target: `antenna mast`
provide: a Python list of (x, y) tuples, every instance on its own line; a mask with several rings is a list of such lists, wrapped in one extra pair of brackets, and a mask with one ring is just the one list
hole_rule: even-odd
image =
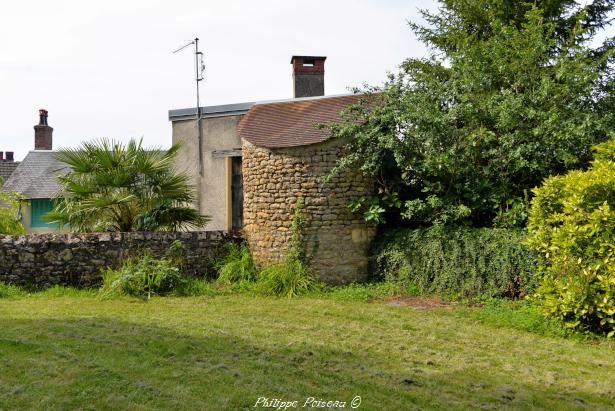
[(203, 75), (205, 67), (203, 60), (203, 53), (199, 51), (198, 45), (199, 39), (198, 37), (172, 52), (176, 53), (193, 44), (195, 45), (195, 71), (196, 93), (197, 121), (196, 123), (198, 140), (198, 163), (199, 175), (203, 177), (203, 155), (202, 150), (203, 142), (201, 122), (202, 114), (200, 103), (200, 96), (199, 83), (204, 79)]

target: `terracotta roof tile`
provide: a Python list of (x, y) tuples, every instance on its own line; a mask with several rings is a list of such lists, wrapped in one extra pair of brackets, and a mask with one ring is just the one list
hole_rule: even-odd
[(293, 147), (314, 144), (326, 141), (329, 137), (329, 131), (316, 128), (318, 124), (337, 121), (341, 120), (340, 112), (345, 108), (359, 101), (361, 94), (340, 96), (304, 99), (293, 101), (272, 103), (256, 104), (244, 115), (238, 127), (240, 137), (257, 146), (273, 148)]

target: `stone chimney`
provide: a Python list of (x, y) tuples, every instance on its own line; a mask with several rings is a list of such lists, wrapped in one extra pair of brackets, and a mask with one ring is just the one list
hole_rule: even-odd
[(307, 56), (292, 56), (291, 61), (293, 68), (294, 98), (322, 96), (325, 94), (324, 85), (324, 63), (327, 57)]
[(35, 134), (35, 150), (52, 150), (53, 148), (52, 140), (53, 128), (49, 126), (47, 120), (48, 116), (48, 112), (44, 109), (40, 109), (39, 112), (40, 119), (39, 120), (39, 124), (34, 126)]

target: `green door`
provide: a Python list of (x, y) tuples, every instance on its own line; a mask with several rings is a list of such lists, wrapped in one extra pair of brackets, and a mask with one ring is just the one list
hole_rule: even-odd
[(31, 199), (31, 227), (36, 228), (56, 228), (56, 224), (50, 224), (44, 221), (42, 217), (44, 214), (53, 210), (53, 204), (51, 199)]

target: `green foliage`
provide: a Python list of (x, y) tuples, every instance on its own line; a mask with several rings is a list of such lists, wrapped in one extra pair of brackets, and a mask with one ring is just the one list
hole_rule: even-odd
[(611, 161), (611, 162), (615, 161), (615, 138), (612, 138), (602, 143), (595, 145), (592, 149), (594, 156), (594, 161)]
[(257, 270), (253, 262), (248, 246), (244, 244), (229, 243), (226, 250), (226, 254), (216, 265), (219, 275), (217, 281), (218, 283), (227, 285), (234, 284), (240, 284), (254, 282), (257, 278)]
[(287, 258), (279, 263), (270, 265), (264, 268), (260, 271), (258, 281), (255, 288), (256, 291), (263, 295), (269, 295), (284, 296), (289, 298), (297, 296), (318, 288), (319, 284), (314, 280), (308, 267), (300, 261), (296, 259)]
[(545, 313), (561, 320), (569, 327), (603, 332), (611, 336), (615, 335), (615, 182), (614, 139), (595, 148), (597, 159), (588, 171), (573, 171), (565, 175), (548, 178), (535, 192), (528, 224), (530, 235), (527, 243), (545, 256), (546, 262), (541, 268), (542, 281), (535, 298), (542, 303)]
[(9, 284), (5, 284), (0, 282), (0, 298), (11, 298), (22, 297), (26, 295), (28, 294), (22, 289), (21, 288), (14, 285)]
[[(374, 180), (378, 188), (377, 199), (366, 199), (358, 210), (369, 221), (382, 222), (385, 216), (392, 223), (405, 220), (414, 225), (470, 223), (475, 226), (522, 227), (527, 216), (526, 192), (541, 183), (544, 178), (589, 165), (591, 145), (606, 139), (615, 126), (614, 42), (610, 39), (597, 48), (591, 48), (596, 33), (609, 22), (608, 14), (615, 6), (611, 0), (598, 0), (582, 6), (571, 0), (540, 1), (528, 0), (441, 0), (436, 15), (424, 10), (425, 27), (411, 24), (412, 29), (433, 53), (430, 59), (408, 59), (402, 64), (400, 73), (391, 76), (383, 88), (369, 87), (362, 91), (367, 94), (363, 101), (347, 110), (347, 122), (329, 126), (333, 136), (348, 139), (346, 151), (334, 173), (346, 168), (356, 169)], [(385, 201), (386, 196), (396, 196), (401, 202), (393, 203)]]
[(309, 267), (309, 263), (306, 252), (305, 237), (305, 227), (306, 223), (303, 211), (304, 207), (303, 199), (300, 198), (296, 204), (293, 213), (293, 219), (291, 225), (291, 238), (289, 244), (288, 252), (281, 262), (266, 267), (259, 272), (258, 283), (255, 289), (260, 293), (266, 295), (277, 295), (289, 297), (293, 297), (307, 292), (311, 290), (318, 289), (320, 285), (313, 277)]
[(152, 294), (157, 295), (186, 295), (191, 287), (190, 280), (182, 273), (183, 259), (183, 244), (176, 240), (169, 250), (165, 258), (154, 258), (147, 250), (139, 257), (126, 260), (118, 271), (110, 268), (103, 271), (103, 285), (101, 289), (101, 295), (105, 297), (117, 295), (125, 295), (146, 298), (150, 299)]
[(421, 293), (430, 294), (435, 293), (454, 298), (479, 298), (504, 297), (519, 298), (533, 291), (535, 284), (534, 275), (537, 265), (537, 256), (522, 244), (525, 234), (522, 230), (457, 228), (455, 229), (433, 229), (395, 230), (384, 233), (375, 246), (372, 268), (374, 277), (391, 282), (413, 287)]
[(187, 174), (175, 172), (173, 164), (180, 146), (174, 145), (168, 150), (148, 149), (142, 148), (142, 142), (131, 139), (127, 145), (105, 139), (97, 141), (85, 143), (80, 148), (59, 150), (56, 157), (70, 167), (70, 173), (59, 178), (62, 187), (61, 196), (57, 199), (54, 211), (45, 216), (46, 221), (66, 226), (75, 231), (146, 231), (169, 230), (174, 231), (187, 228), (198, 228), (205, 225), (209, 219), (190, 206), (196, 197), (189, 183), (190, 178)]
[(26, 199), (19, 193), (0, 191), (0, 234), (13, 235), (18, 235), (25, 234), (25, 229), (21, 220), (21, 202)]
[(265, 267), (258, 271), (253, 262), (247, 245), (230, 244), (228, 248), (226, 257), (217, 264), (219, 276), (217, 283), (223, 285), (230, 285), (240, 290), (253, 291), (259, 294), (292, 297), (311, 291), (319, 289), (320, 285), (313, 277), (310, 271), (305, 248), (305, 221), (303, 213), (304, 202), (300, 199), (296, 204), (291, 225), (291, 236), (287, 253), (281, 261)]

